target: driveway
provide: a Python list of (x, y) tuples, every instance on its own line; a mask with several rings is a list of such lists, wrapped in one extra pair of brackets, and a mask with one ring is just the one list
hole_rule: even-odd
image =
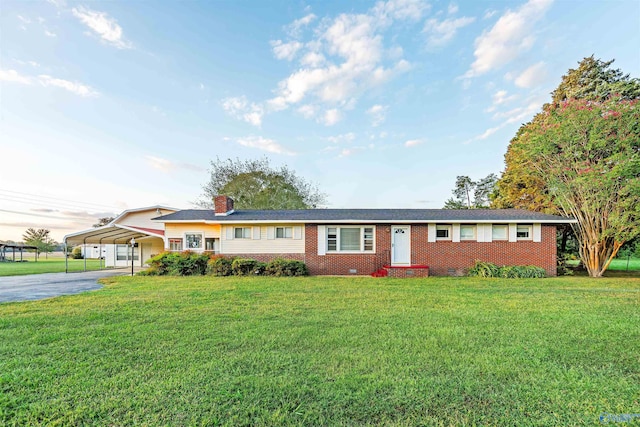
[(118, 275), (124, 275), (131, 274), (129, 269), (118, 269), (116, 270), (108, 270), (85, 272), (36, 274), (31, 275), (0, 277), (0, 303), (9, 302), (45, 299), (62, 295), (69, 295), (102, 288), (102, 286), (96, 282), (100, 278)]

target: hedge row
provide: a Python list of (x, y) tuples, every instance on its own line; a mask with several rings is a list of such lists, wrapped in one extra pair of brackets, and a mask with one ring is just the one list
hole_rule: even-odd
[(546, 270), (540, 267), (534, 266), (504, 266), (500, 267), (492, 263), (488, 262), (476, 261), (475, 265), (467, 271), (467, 276), (476, 277), (510, 278), (542, 278), (546, 277)]
[(187, 251), (183, 252), (166, 252), (153, 257), (148, 261), (150, 268), (137, 274), (151, 276), (167, 275), (174, 276), (210, 275), (217, 276), (252, 276), (256, 275), (273, 276), (308, 276), (308, 269), (304, 263), (296, 260), (276, 259), (268, 263), (263, 263), (252, 259), (236, 258), (229, 258), (218, 255), (210, 255)]

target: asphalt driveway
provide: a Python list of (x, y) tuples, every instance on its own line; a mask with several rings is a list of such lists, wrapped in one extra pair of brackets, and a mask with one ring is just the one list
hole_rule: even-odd
[(98, 278), (120, 275), (132, 274), (126, 269), (119, 269), (117, 270), (108, 270), (85, 272), (36, 274), (31, 275), (0, 277), (0, 303), (20, 301), (37, 300), (54, 297), (62, 295), (69, 295), (102, 288), (97, 282)]

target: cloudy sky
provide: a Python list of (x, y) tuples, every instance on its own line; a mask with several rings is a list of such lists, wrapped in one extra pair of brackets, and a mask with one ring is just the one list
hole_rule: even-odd
[(328, 195), (328, 207), (388, 207), (441, 208), (458, 174), (479, 178), (503, 170), (503, 155), (517, 128), (531, 119), (558, 84), (562, 75), (586, 56), (617, 60), (613, 65), (637, 78), (640, 74), (640, 1), (433, 1), (411, 0), (367, 1), (270, 1), (158, 2), (49, 0), (28, 2), (3, 0), (0, 16), (0, 240), (19, 240), (26, 227), (46, 227), (58, 241), (67, 233), (90, 227), (98, 217), (117, 214), (124, 209), (158, 204), (189, 209), (202, 191), (210, 159), (269, 157), (274, 165), (285, 164), (316, 184)]

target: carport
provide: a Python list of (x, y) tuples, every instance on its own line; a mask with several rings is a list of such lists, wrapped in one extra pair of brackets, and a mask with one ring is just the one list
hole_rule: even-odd
[[(164, 231), (160, 230), (113, 223), (103, 226), (90, 229), (70, 234), (65, 236), (63, 242), (66, 255), (68, 246), (87, 245), (99, 245), (100, 261), (100, 270), (107, 267), (107, 257), (102, 257), (102, 250), (103, 246), (113, 245), (113, 263), (111, 267), (125, 267), (129, 266), (133, 267), (135, 260), (135, 249), (139, 247), (138, 254), (137, 266), (143, 266), (143, 256), (151, 255), (142, 253), (143, 244), (153, 244), (157, 247), (165, 248), (164, 239)], [(128, 245), (129, 249), (127, 250), (126, 263), (122, 264), (123, 259), (118, 259), (118, 246)], [(68, 272), (68, 257), (65, 257), (65, 272)], [(84, 260), (84, 271), (87, 271), (87, 258), (85, 255)]]

